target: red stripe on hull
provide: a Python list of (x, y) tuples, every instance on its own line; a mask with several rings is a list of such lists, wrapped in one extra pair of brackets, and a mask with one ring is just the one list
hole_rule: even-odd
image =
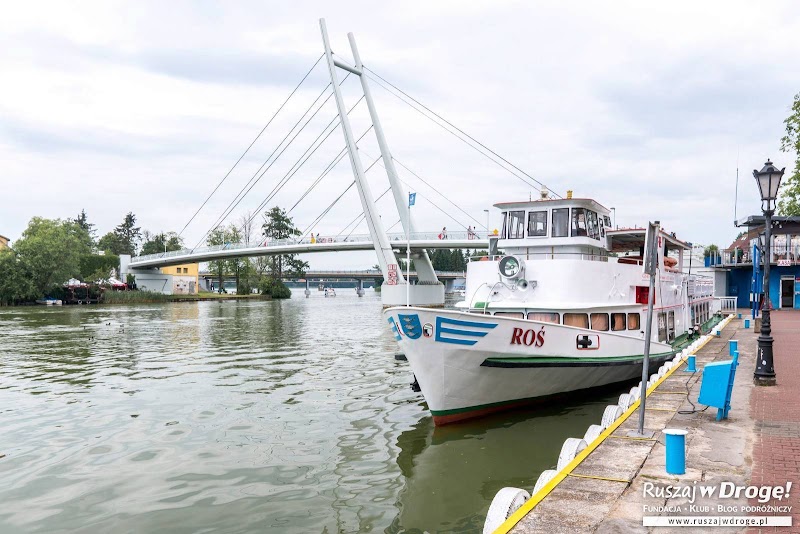
[[(482, 417), (494, 413), (511, 410), (530, 405), (541, 403), (543, 400), (533, 399), (529, 399), (501, 405), (483, 408), (453, 414), (441, 415), (433, 415), (434, 426), (442, 426), (471, 419)], [(553, 399), (550, 396), (548, 400)]]

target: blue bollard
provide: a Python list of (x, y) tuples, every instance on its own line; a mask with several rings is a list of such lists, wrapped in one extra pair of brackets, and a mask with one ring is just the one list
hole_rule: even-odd
[(737, 316), (738, 319), (741, 319), (742, 318), (742, 314), (740, 313), (738, 313)]
[(738, 340), (729, 340), (729, 355), (733, 357), (734, 353), (738, 351)]
[(745, 319), (744, 322), (744, 327), (745, 329), (749, 329), (750, 327), (750, 319)]
[(681, 475), (685, 474), (685, 437), (688, 431), (680, 429), (665, 429), (662, 431), (666, 436), (666, 473), (674, 475)]
[(687, 366), (685, 370), (684, 368), (684, 372), (689, 372), (694, 373), (697, 371), (696, 366), (696, 356), (694, 355), (689, 355), (687, 358)]

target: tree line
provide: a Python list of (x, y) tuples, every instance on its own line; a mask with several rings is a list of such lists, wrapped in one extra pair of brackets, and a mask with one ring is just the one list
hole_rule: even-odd
[[(104, 283), (119, 266), (119, 254), (154, 254), (184, 249), (184, 241), (177, 233), (170, 231), (154, 233), (137, 226), (137, 217), (131, 212), (127, 213), (120, 224), (98, 239), (94, 224), (89, 222), (87, 213), (83, 210), (75, 219), (50, 219), (39, 217), (33, 217), (20, 237), (8, 248), (0, 249), (0, 305), (15, 305), (61, 294), (65, 283), (72, 278), (91, 283)], [(236, 275), (238, 293), (250, 293), (254, 289), (277, 298), (288, 298), (292, 293), (281, 281), (285, 276), (302, 277), (309, 264), (292, 255), (255, 258), (243, 258), (210, 262), (211, 269), (219, 278), (218, 290), (222, 291), (222, 280), (225, 275)], [(255, 245), (259, 235), (268, 239), (280, 239), (301, 234), (285, 211), (277, 206), (264, 213), (261, 228), (257, 229), (252, 216), (243, 217), (239, 224), (218, 227), (209, 232), (205, 242), (210, 246), (241, 243)]]

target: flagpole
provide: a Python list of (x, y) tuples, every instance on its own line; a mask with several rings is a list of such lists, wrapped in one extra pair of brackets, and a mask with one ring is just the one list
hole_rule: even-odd
[(407, 207), (407, 219), (406, 230), (407, 252), (407, 262), (406, 285), (407, 307), (410, 307), (410, 236), (409, 232), (410, 220), (411, 194), (410, 192)]

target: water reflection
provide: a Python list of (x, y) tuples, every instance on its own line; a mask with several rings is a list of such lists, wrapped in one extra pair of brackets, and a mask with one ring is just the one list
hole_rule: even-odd
[(231, 532), (473, 532), (481, 530), (483, 517), (495, 492), (505, 484), (529, 488), (540, 472), (552, 464), (564, 439), (581, 433), (599, 419), (606, 401), (577, 402), (534, 412), (514, 412), (466, 424), (434, 429), (420, 396), (410, 390), (411, 373), (406, 363), (393, 360), (396, 344), (382, 320), (380, 298), (371, 292), (362, 300), (344, 290), (333, 300), (315, 293), (306, 300), (301, 291), (289, 302), (210, 302), (136, 306), (0, 309), (0, 415), (3, 421), (0, 457), (0, 532), (190, 532), (208, 530)]

